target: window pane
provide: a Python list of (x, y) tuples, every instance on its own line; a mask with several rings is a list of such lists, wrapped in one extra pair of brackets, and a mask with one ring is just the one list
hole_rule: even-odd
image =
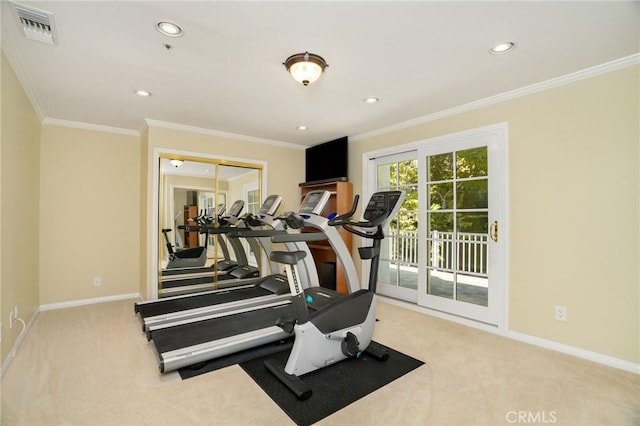
[(378, 165), (377, 169), (377, 189), (381, 190), (389, 188), (394, 188), (396, 181), (395, 173), (396, 167), (395, 163), (391, 164)]
[(488, 212), (470, 212), (468, 213), (457, 213), (457, 232), (488, 234)]
[(447, 233), (440, 233), (435, 232), (431, 234), (434, 237), (427, 239), (428, 254), (427, 265), (437, 269), (444, 269), (451, 270), (455, 268), (453, 253), (454, 243), (453, 234)]
[(397, 215), (399, 223), (399, 231), (396, 238), (398, 260), (401, 264), (410, 265), (417, 265), (418, 226), (417, 212), (402, 212)]
[(405, 191), (406, 195), (400, 210), (404, 210), (417, 211), (418, 209), (418, 189), (416, 184), (408, 186), (400, 187), (400, 189)]
[(378, 282), (386, 284), (397, 285), (397, 268), (395, 263), (392, 264), (390, 260), (381, 257), (379, 264), (378, 273)]
[(411, 160), (407, 161), (403, 161), (398, 163), (398, 185), (412, 184), (416, 184), (418, 181), (418, 175), (417, 160)]
[(453, 203), (454, 196), (453, 183), (449, 183), (428, 184), (429, 204), (429, 210), (448, 210), (454, 208)]
[(462, 272), (466, 272), (472, 274), (486, 275), (488, 271), (488, 257), (487, 234), (463, 233), (458, 233), (456, 245), (457, 251), (457, 269)]
[(454, 273), (435, 270), (429, 268), (427, 271), (427, 293), (436, 296), (453, 299), (454, 289)]
[(456, 186), (456, 197), (457, 209), (483, 209), (488, 208), (488, 180), (485, 179), (478, 180), (458, 182)]
[(462, 274), (461, 272), (457, 274), (456, 289), (456, 299), (460, 301), (488, 307), (488, 279), (485, 277), (480, 277)]
[(453, 179), (453, 153), (449, 153), (427, 157), (428, 177), (429, 182), (449, 180)]
[(458, 151), (456, 155), (456, 175), (458, 179), (472, 177), (487, 176), (487, 147), (481, 147), (467, 150)]
[(429, 230), (432, 234), (434, 231), (443, 232), (453, 232), (453, 213), (428, 213), (429, 226)]

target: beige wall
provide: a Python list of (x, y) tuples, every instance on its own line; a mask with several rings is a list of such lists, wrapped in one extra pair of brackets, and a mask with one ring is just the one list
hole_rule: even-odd
[[(45, 304), (125, 294), (138, 292), (140, 271), (139, 223), (141, 203), (138, 181), (140, 177), (140, 137), (49, 125), (42, 125), (41, 143), (40, 246), (40, 303)], [(93, 287), (93, 277), (102, 277), (102, 286)]]
[[(354, 181), (354, 193), (361, 193), (362, 153), (505, 121), (509, 124), (509, 213), (510, 220), (508, 321), (510, 330), (640, 364), (640, 299), (639, 198), (640, 188), (639, 165), (639, 128), (640, 106), (639, 67), (635, 66), (560, 87), (350, 144), (350, 174)], [(554, 305), (567, 306), (568, 322), (554, 320)]]
[(2, 210), (0, 226), (1, 239), (0, 275), (1, 299), (0, 322), (2, 326), (1, 361), (4, 363), (22, 328), (20, 322), (9, 328), (9, 312), (18, 305), (19, 317), (28, 322), (35, 313), (39, 304), (38, 293), (38, 255), (39, 207), (40, 121), (3, 52), (1, 58), (1, 87), (0, 91), (2, 99), (1, 120), (1, 160), (0, 195)]

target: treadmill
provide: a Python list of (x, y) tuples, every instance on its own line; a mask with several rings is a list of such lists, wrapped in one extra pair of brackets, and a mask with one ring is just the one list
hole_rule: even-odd
[[(134, 307), (135, 312), (139, 314), (142, 322), (143, 329), (150, 338), (152, 332), (160, 329), (195, 321), (235, 310), (263, 304), (277, 300), (286, 300), (290, 296), (288, 283), (285, 275), (277, 273), (259, 279), (255, 279), (249, 284), (215, 290), (194, 295), (184, 295), (152, 301), (140, 302), (136, 303)], [(270, 213), (274, 211), (272, 205), (280, 205), (281, 197), (277, 195), (271, 195), (265, 199), (260, 211), (255, 218), (257, 222), (271, 229), (244, 229), (235, 231), (242, 232), (244, 236), (250, 236), (259, 239), (267, 255), (271, 252), (271, 237), (278, 234), (287, 234), (282, 218), (274, 218)], [(304, 287), (319, 286), (317, 272), (310, 253), (308, 253), (308, 261), (299, 266)], [(305, 242), (284, 242), (288, 250), (298, 250), (309, 251)], [(328, 192), (325, 197), (317, 200), (316, 205), (319, 214), (325, 206), (329, 197)], [(271, 271), (278, 271), (278, 264), (270, 263)]]
[[(160, 372), (167, 372), (269, 343), (291, 337), (291, 333), (285, 332), (280, 325), (290, 322), (295, 317), (289, 296), (285, 299), (248, 307), (241, 307), (222, 313), (215, 313), (196, 322), (176, 325), (156, 330), (150, 330), (147, 334), (152, 340), (154, 350), (158, 358)], [(344, 266), (350, 291), (354, 291), (359, 288), (358, 279), (353, 261), (337, 229), (327, 226), (328, 220), (320, 215), (324, 206), (317, 208), (329, 198), (329, 191), (312, 191), (307, 194), (299, 210), (297, 217), (303, 221), (302, 226), (320, 229), (328, 228), (328, 232), (300, 233), (299, 228), (295, 232), (273, 235), (273, 242), (288, 243), (324, 239), (328, 239), (332, 247), (341, 248), (335, 252)], [(319, 287), (316, 275), (316, 284), (310, 287)]]

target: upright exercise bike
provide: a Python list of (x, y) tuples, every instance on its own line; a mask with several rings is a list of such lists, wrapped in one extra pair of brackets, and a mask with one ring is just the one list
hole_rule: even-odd
[(351, 221), (357, 207), (357, 195), (351, 212), (328, 221), (330, 226), (339, 226), (348, 231), (363, 238), (373, 240), (371, 246), (358, 248), (361, 259), (371, 259), (369, 287), (345, 296), (327, 289), (313, 289), (303, 290), (298, 278), (297, 263), (306, 257), (306, 253), (302, 251), (287, 252), (275, 251), (270, 254), (271, 260), (284, 264), (292, 295), (292, 301), (295, 318), (291, 321), (284, 321), (280, 327), (295, 334), (295, 341), (288, 359), (284, 367), (272, 359), (265, 360), (265, 367), (290, 389), (300, 399), (308, 399), (313, 391), (302, 381), (301, 376), (350, 357), (359, 357), (365, 350), (380, 359), (384, 359), (389, 355), (370, 345), (376, 321), (375, 298), (381, 242), (385, 238), (383, 230), (397, 213), (405, 197), (405, 191), (382, 191), (372, 195), (366, 207), (362, 221)]

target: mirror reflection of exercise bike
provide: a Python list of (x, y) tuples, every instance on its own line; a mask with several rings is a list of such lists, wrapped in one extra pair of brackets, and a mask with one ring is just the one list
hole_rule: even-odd
[(299, 377), (350, 357), (359, 357), (364, 351), (383, 361), (389, 354), (377, 346), (370, 345), (376, 321), (375, 298), (381, 242), (384, 237), (383, 230), (397, 213), (405, 197), (405, 191), (381, 191), (373, 194), (366, 206), (362, 221), (351, 221), (357, 206), (358, 197), (356, 196), (352, 210), (329, 221), (330, 226), (341, 227), (351, 233), (373, 241), (371, 246), (358, 248), (361, 259), (371, 260), (368, 288), (359, 290), (346, 296), (318, 287), (304, 290), (300, 284), (297, 268), (297, 263), (306, 257), (306, 253), (302, 251), (273, 251), (270, 256), (271, 260), (284, 264), (292, 295), (292, 301), (295, 317), (281, 325), (284, 330), (295, 333), (295, 341), (285, 367), (271, 359), (265, 360), (265, 367), (293, 392), (300, 399), (308, 399), (313, 392)]
[[(205, 241), (204, 246), (200, 246), (175, 250), (169, 238), (168, 233), (172, 231), (169, 227), (161, 230), (163, 234), (168, 254), (168, 262), (165, 269), (188, 268), (201, 267), (205, 265), (207, 258), (208, 238), (208, 234), (205, 235)], [(189, 222), (194, 222), (195, 226), (202, 226), (211, 224), (213, 220), (212, 212), (205, 212), (203, 209), (197, 217), (189, 219)], [(219, 205), (218, 209), (224, 211), (224, 205)]]

